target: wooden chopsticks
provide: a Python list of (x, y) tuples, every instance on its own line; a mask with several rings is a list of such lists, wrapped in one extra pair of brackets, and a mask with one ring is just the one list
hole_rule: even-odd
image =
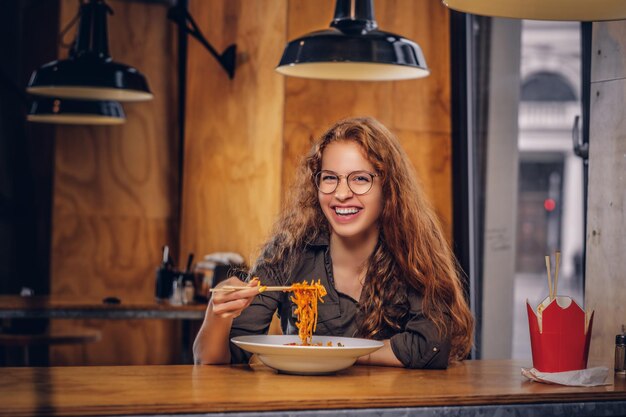
[(258, 288), (259, 292), (274, 291), (287, 291), (292, 290), (292, 286), (261, 286), (256, 287), (240, 286), (226, 286), (215, 288), (211, 288), (209, 292), (231, 292), (248, 289), (253, 288)]
[(560, 261), (560, 254), (558, 250), (555, 255), (556, 260), (555, 271), (554, 279), (552, 279), (551, 272), (551, 259), (549, 255), (545, 255), (545, 260), (547, 273), (549, 290), (549, 297), (552, 302), (557, 296), (558, 280)]

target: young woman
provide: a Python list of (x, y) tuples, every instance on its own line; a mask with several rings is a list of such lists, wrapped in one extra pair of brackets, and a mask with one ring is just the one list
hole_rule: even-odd
[[(263, 285), (283, 285), (320, 279), (328, 294), (319, 305), (316, 334), (376, 339), (384, 342), (384, 348), (359, 359), (357, 363), (414, 368), (446, 368), (451, 360), (462, 360), (468, 355), (473, 339), (473, 319), (466, 302), (454, 259), (436, 217), (417, 182), (409, 159), (392, 133), (373, 118), (354, 118), (338, 122), (317, 140), (301, 167), (293, 190), (271, 237), (249, 275), (259, 277)], [(233, 276), (221, 285), (248, 285), (249, 289), (226, 293), (214, 293), (208, 307), (205, 319), (194, 344), (195, 363), (214, 364), (247, 362), (250, 355), (229, 342), (233, 336), (267, 333), (273, 314), (278, 311), (283, 334), (297, 334), (288, 293), (276, 292), (259, 293), (254, 279), (245, 284)]]

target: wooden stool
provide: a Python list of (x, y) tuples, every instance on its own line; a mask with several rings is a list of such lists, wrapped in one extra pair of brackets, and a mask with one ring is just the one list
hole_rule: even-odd
[(77, 329), (54, 331), (48, 331), (36, 334), (16, 334), (0, 333), (0, 346), (13, 347), (17, 347), (22, 348), (23, 356), (23, 366), (29, 366), (29, 347), (36, 345), (50, 345), (73, 344), (85, 344), (99, 341), (101, 338), (101, 332), (98, 330), (78, 328)]

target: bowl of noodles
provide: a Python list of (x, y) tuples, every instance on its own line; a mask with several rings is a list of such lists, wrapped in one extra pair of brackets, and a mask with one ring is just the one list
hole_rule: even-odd
[(321, 375), (334, 373), (352, 366), (360, 356), (369, 354), (381, 348), (384, 344), (379, 341), (365, 339), (330, 336), (313, 336), (308, 345), (303, 345), (299, 335), (251, 335), (235, 337), (231, 339), (234, 344), (247, 351), (256, 354), (264, 364), (282, 373), (305, 375)]
[[(236, 337), (231, 339), (234, 344), (247, 351), (256, 354), (264, 364), (281, 372), (286, 373), (310, 375), (329, 374), (352, 366), (360, 356), (366, 355), (383, 347), (383, 342), (364, 339), (329, 336), (314, 336), (317, 322), (317, 302), (324, 302), (323, 298), (327, 293), (325, 288), (319, 281), (312, 280), (310, 284), (306, 281), (295, 283), (282, 290), (291, 292), (290, 300), (296, 305), (295, 313), (297, 317), (296, 326), (298, 330), (298, 335), (253, 335)], [(260, 287), (261, 292), (265, 289), (271, 287)]]

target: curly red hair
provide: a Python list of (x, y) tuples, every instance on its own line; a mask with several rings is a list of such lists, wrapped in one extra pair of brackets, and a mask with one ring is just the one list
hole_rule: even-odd
[(339, 141), (352, 141), (359, 145), (382, 180), (383, 208), (379, 221), (380, 243), (370, 258), (364, 283), (362, 299), (368, 301), (360, 307), (359, 332), (364, 337), (383, 339), (400, 329), (408, 311), (407, 292), (412, 289), (422, 296), (423, 313), (436, 324), (437, 328), (452, 341), (451, 360), (461, 360), (467, 357), (472, 346), (474, 321), (467, 303), (455, 258), (443, 232), (437, 217), (417, 181), (415, 170), (396, 137), (378, 121), (370, 117), (345, 119), (335, 124), (316, 141), (301, 165), (293, 188), (275, 228), (272, 239), (265, 246), (263, 260), (288, 270), (291, 255), (323, 233), (328, 233), (328, 223), (320, 207), (313, 176), (320, 170), (324, 150), (329, 144)]

